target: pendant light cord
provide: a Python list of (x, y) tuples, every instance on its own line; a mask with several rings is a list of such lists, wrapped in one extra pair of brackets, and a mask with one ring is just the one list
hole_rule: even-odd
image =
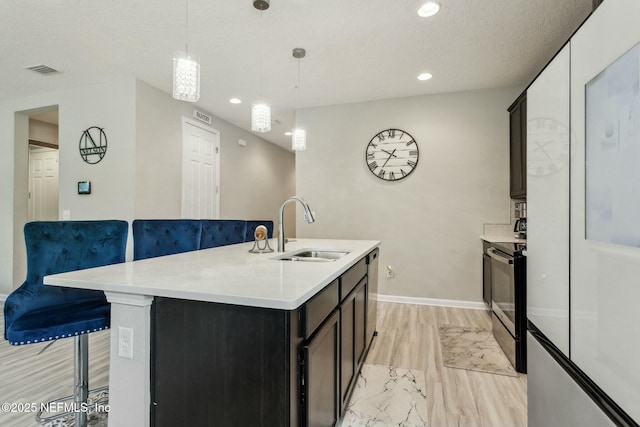
[(263, 98), (263, 49), (264, 37), (263, 12), (264, 11), (260, 10), (260, 31), (261, 35), (260, 40), (260, 102), (262, 102)]
[(188, 0), (185, 1), (186, 5), (185, 21), (186, 35), (185, 51), (188, 57), (188, 42), (189, 38), (188, 19), (189, 11)]

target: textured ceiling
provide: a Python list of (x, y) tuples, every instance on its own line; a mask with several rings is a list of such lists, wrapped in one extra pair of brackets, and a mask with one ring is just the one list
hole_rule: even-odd
[[(245, 129), (250, 129), (250, 105), (259, 98), (261, 58), (263, 98), (272, 105), (273, 131), (259, 136), (290, 150), (290, 139), (283, 134), (294, 126), (295, 109), (299, 108), (465, 90), (527, 85), (590, 12), (592, 0), (441, 0), (441, 12), (433, 18), (421, 18), (415, 13), (424, 0), (272, 0), (270, 9), (261, 13), (254, 9), (250, 0), (189, 0), (189, 51), (201, 57), (201, 98), (197, 106)], [(185, 47), (185, 2), (173, 0), (0, 0), (0, 99), (20, 97), (25, 95), (108, 81), (127, 76), (136, 77), (168, 93), (172, 90), (172, 53)], [(34, 64), (45, 64), (59, 70), (60, 74), (45, 76), (23, 69)], [(300, 61), (300, 89), (296, 89), (298, 63), (291, 53), (294, 47), (305, 47), (308, 56)], [(432, 72), (434, 79), (423, 82), (415, 77), (424, 71)], [(232, 106), (227, 100), (238, 96), (244, 103)]]

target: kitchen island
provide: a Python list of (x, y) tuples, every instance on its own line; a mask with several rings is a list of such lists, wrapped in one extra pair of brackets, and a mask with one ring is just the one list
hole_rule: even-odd
[[(182, 425), (199, 426), (275, 425), (282, 426), (332, 425), (344, 410), (374, 333), (377, 292), (377, 241), (302, 239), (287, 244), (285, 254), (307, 248), (349, 252), (336, 260), (315, 262), (276, 260), (281, 253), (251, 254), (252, 242), (48, 276), (44, 279), (46, 284), (104, 291), (111, 305), (110, 403), (109, 426), (125, 427)], [(123, 332), (132, 336), (131, 347), (123, 346), (119, 339)]]

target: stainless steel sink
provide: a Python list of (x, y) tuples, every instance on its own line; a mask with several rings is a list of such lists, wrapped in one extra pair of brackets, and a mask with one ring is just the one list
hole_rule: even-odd
[(289, 261), (318, 262), (332, 262), (350, 253), (349, 251), (316, 249), (302, 249), (295, 252), (278, 256), (272, 259), (278, 260)]

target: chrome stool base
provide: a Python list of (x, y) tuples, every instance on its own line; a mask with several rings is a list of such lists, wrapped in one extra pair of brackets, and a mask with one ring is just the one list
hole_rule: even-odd
[[(108, 405), (109, 397), (108, 386), (89, 391), (89, 397), (86, 403), (80, 406), (83, 413), (87, 426), (95, 425), (95, 419), (104, 417), (101, 414), (107, 414), (103, 409)], [(54, 414), (56, 415), (44, 416), (45, 412), (39, 411), (36, 415), (36, 421), (45, 427), (82, 427), (76, 423), (77, 411), (67, 411)], [(58, 404), (62, 408), (68, 408), (72, 409), (77, 405), (74, 405), (74, 396), (68, 396), (63, 398), (54, 400), (47, 402), (46, 406), (50, 408), (55, 408)], [(47, 412), (52, 414), (55, 412)]]
[[(88, 386), (88, 334), (75, 335), (74, 364), (74, 379), (75, 383), (73, 395), (53, 400), (46, 403), (36, 415), (37, 422), (48, 427), (88, 427), (88, 416), (108, 409), (109, 392), (107, 386), (89, 391)], [(52, 415), (42, 416), (45, 412)]]

